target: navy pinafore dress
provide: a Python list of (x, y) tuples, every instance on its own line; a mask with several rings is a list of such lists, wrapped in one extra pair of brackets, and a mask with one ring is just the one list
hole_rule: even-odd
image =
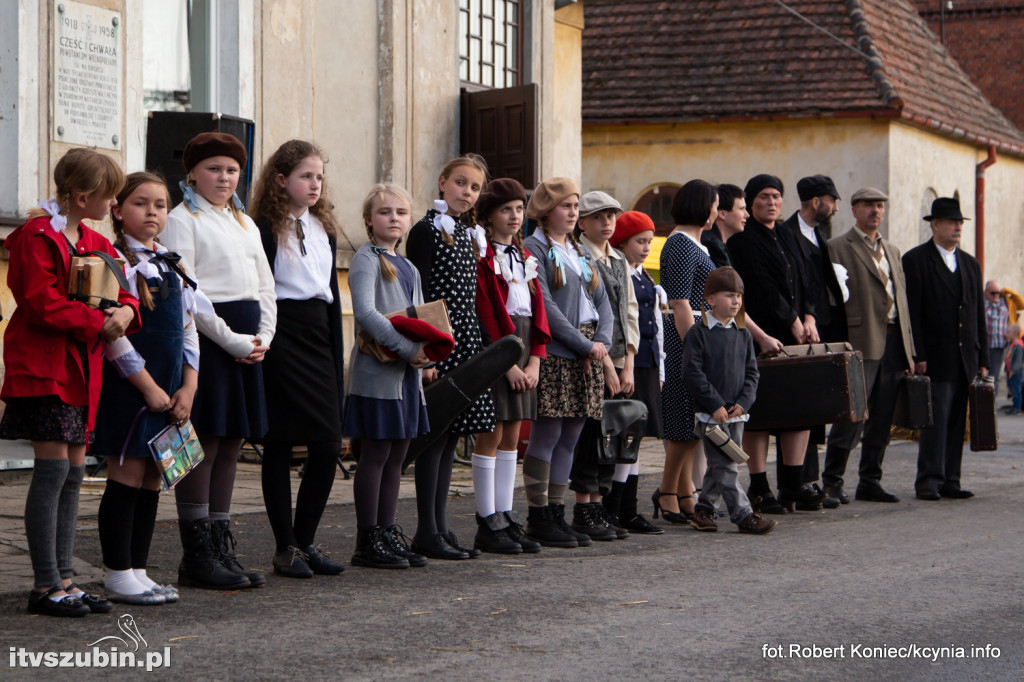
[[(154, 311), (140, 304), (142, 329), (130, 337), (131, 344), (146, 362), (145, 368), (157, 384), (171, 397), (181, 387), (184, 341), (181, 279), (173, 272), (162, 272), (160, 278), (153, 277), (147, 280), (155, 302)], [(147, 442), (170, 423), (168, 413), (143, 412), (132, 432), (128, 433), (135, 416), (145, 404), (142, 394), (125, 379), (121, 378), (111, 362), (104, 360), (103, 381), (96, 422), (96, 440), (90, 452), (109, 457), (120, 457), (123, 448), (125, 457), (151, 457)]]

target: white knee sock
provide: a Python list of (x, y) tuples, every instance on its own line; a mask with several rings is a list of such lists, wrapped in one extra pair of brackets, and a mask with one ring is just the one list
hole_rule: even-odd
[(474, 454), (472, 456), (472, 472), (477, 511), (482, 518), (495, 514), (495, 458)]
[(107, 589), (125, 595), (135, 595), (142, 594), (150, 590), (139, 582), (135, 577), (132, 569), (120, 570), (114, 570), (106, 569), (104, 582)]
[(629, 475), (632, 465), (630, 464), (622, 464), (620, 463), (615, 465), (612, 481), (617, 482), (624, 483)]
[(513, 500), (517, 469), (517, 454), (516, 450), (508, 451), (498, 449), (496, 453), (495, 480), (495, 503), (496, 511), (510, 511), (513, 507)]

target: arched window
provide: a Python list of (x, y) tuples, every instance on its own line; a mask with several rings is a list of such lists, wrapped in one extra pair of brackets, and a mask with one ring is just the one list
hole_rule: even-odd
[(664, 237), (669, 235), (675, 227), (675, 222), (671, 214), (671, 209), (674, 197), (680, 186), (676, 184), (666, 183), (653, 186), (644, 191), (634, 203), (632, 209), (647, 214), (655, 224), (656, 236)]

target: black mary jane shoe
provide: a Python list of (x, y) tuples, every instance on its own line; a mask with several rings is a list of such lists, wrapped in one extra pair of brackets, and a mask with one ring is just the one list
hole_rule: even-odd
[(414, 537), (411, 546), (411, 551), (420, 555), (425, 556), (430, 559), (445, 560), (465, 560), (471, 558), (467, 552), (457, 549), (446, 542), (442, 534), (438, 533), (428, 537)]
[(446, 543), (457, 550), (468, 554), (469, 558), (476, 558), (482, 555), (482, 550), (477, 549), (474, 547), (465, 547), (460, 544), (454, 531), (449, 530), (441, 534)]
[(290, 578), (305, 579), (312, 578), (314, 573), (307, 561), (308, 557), (306, 553), (294, 546), (289, 545), (286, 549), (275, 553), (272, 561), (274, 573), (281, 576)]
[[(70, 595), (77, 598), (89, 609), (91, 613), (108, 613), (112, 611), (114, 607), (114, 603), (101, 596), (87, 593), (78, 585), (73, 583), (63, 589)], [(70, 593), (74, 589), (82, 590), (80, 593)]]
[(344, 564), (332, 560), (319, 546), (313, 545), (309, 545), (305, 550), (306, 562), (313, 573), (320, 575), (337, 575), (345, 571), (346, 568)]
[(92, 610), (76, 595), (69, 595), (54, 603), (49, 597), (56, 592), (64, 590), (60, 585), (56, 585), (45, 592), (31, 591), (28, 602), (27, 611), (34, 614), (62, 617), (81, 617), (89, 614)]

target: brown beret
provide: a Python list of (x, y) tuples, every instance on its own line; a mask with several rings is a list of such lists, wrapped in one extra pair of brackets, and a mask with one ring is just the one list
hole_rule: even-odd
[(734, 292), (743, 293), (744, 289), (743, 281), (737, 271), (731, 267), (726, 266), (717, 268), (708, 275), (705, 281), (704, 292), (705, 297), (722, 292)]
[(498, 178), (488, 182), (486, 191), (479, 199), (477, 207), (477, 215), (480, 222), (485, 223), (493, 211), (503, 205), (512, 201), (520, 200), (526, 203), (527, 199), (525, 190), (520, 182), (511, 178)]
[(541, 182), (534, 191), (529, 201), (526, 212), (528, 218), (538, 220), (542, 218), (566, 198), (573, 195), (579, 196), (580, 192), (577, 186), (571, 179), (562, 177), (554, 177)]
[(206, 132), (198, 135), (191, 139), (186, 145), (183, 152), (183, 165), (186, 171), (189, 171), (202, 160), (216, 156), (225, 156), (235, 159), (243, 169), (247, 162), (247, 153), (243, 144), (235, 137), (229, 134), (216, 132)]

